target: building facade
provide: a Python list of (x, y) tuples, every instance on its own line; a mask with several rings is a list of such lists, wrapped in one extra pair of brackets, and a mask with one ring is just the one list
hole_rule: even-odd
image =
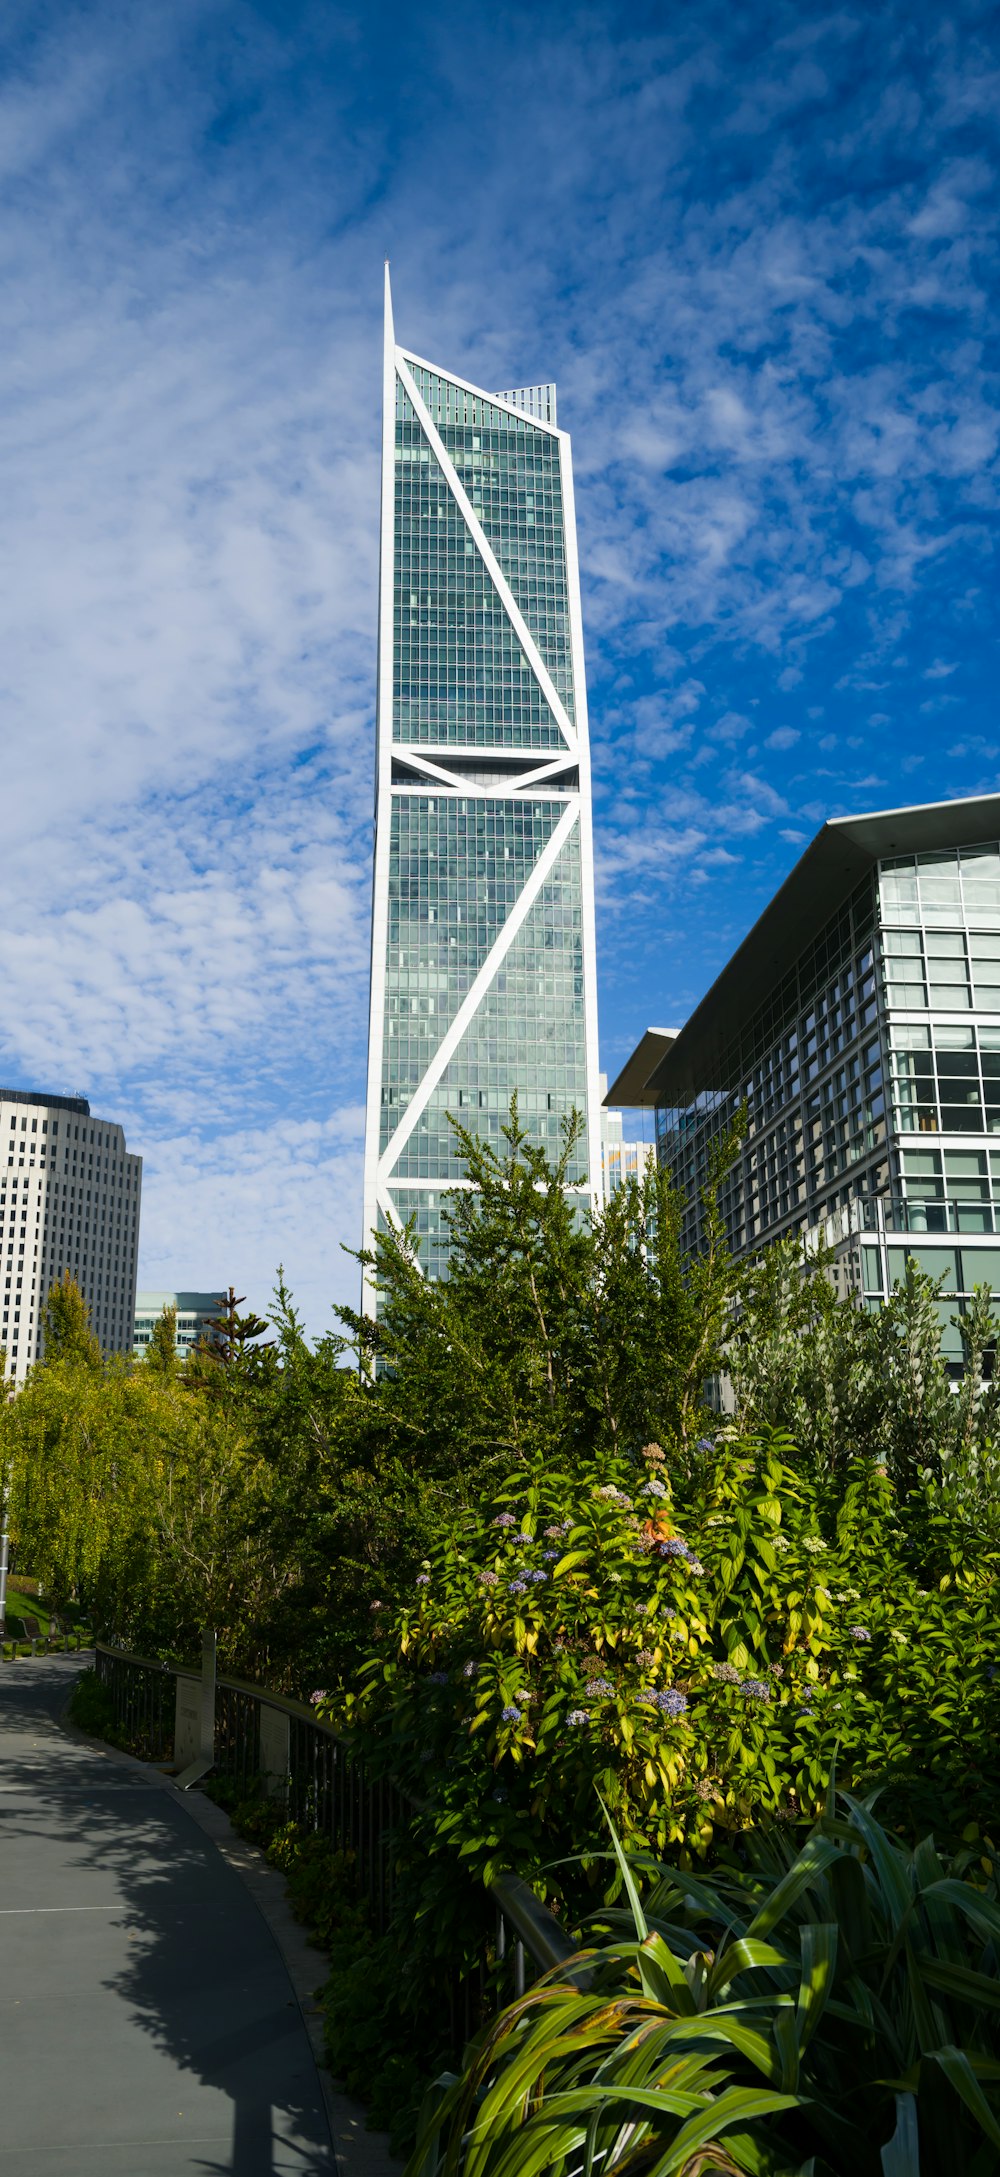
[(514, 1091), (531, 1133), (559, 1149), (562, 1121), (575, 1107), (585, 1122), (570, 1181), (583, 1203), (597, 1202), (601, 1184), (589, 747), (569, 438), (556, 424), (553, 386), (490, 394), (420, 358), (395, 343), (387, 269), (375, 846), (364, 1231), (414, 1222), (424, 1271), (439, 1276), (448, 1259), (440, 1199), (460, 1174), (451, 1117), (503, 1150), (502, 1129)]
[(907, 1255), (945, 1283), (939, 1306), (946, 1355), (957, 1365), (962, 1343), (952, 1321), (977, 1283), (1000, 1291), (1000, 795), (838, 820), (826, 825), (682, 1030), (649, 1030), (610, 1091), (610, 1100), (655, 1108), (658, 1153), (686, 1194), (685, 1244), (697, 1249), (702, 1231), (701, 1195), (713, 1150), (745, 1109), (747, 1133), (719, 1197), (733, 1250), (744, 1253), (791, 1232), (822, 1234), (835, 1249), (841, 1282), (877, 1305), (903, 1276)]
[(131, 1350), (140, 1211), (142, 1158), (128, 1154), (122, 1127), (93, 1116), (87, 1100), (0, 1088), (0, 1260), (4, 1269), (0, 1345), (6, 1355), (5, 1382), (17, 1389), (41, 1350), (43, 1310), (49, 1289), (68, 1269), (90, 1308), (92, 1328), (106, 1354)]
[(149, 1345), (154, 1326), (166, 1307), (176, 1310), (175, 1351), (182, 1361), (204, 1336), (211, 1344), (217, 1342), (219, 1334), (210, 1327), (226, 1306), (226, 1293), (215, 1292), (143, 1290), (135, 1294), (133, 1350), (137, 1358), (143, 1358)]

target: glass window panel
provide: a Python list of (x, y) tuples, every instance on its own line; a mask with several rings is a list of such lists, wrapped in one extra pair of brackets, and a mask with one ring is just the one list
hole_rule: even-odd
[(969, 1010), (971, 1003), (970, 992), (967, 984), (949, 984), (935, 981), (929, 984), (929, 1001), (932, 1009), (949, 1010)]
[(957, 1289), (956, 1270), (956, 1255), (953, 1249), (891, 1246), (887, 1249), (891, 1285), (905, 1281), (907, 1257), (912, 1257), (916, 1261), (918, 1268), (936, 1280), (941, 1277), (945, 1278), (944, 1291), (953, 1292)]
[[(952, 957), (965, 962), (965, 941), (962, 932), (942, 931), (929, 931), (926, 941), (926, 948), (929, 955), (937, 959)], [(939, 969), (934, 970), (939, 973)]]
[(883, 933), (883, 946), (886, 954), (920, 958), (922, 954), (922, 942), (919, 930), (902, 930), (886, 929)]
[(940, 1175), (942, 1167), (940, 1151), (907, 1151), (902, 1160), (902, 1166), (905, 1177), (918, 1177)]
[(962, 1247), (961, 1253), (962, 1290), (971, 1294), (976, 1284), (988, 1284), (993, 1292), (1000, 1291), (1000, 1248), (980, 1249)]
[(934, 1024), (932, 1031), (935, 1051), (939, 1053), (974, 1051), (976, 1046), (976, 1032), (973, 1027), (965, 1028), (950, 1023)]
[(991, 1233), (994, 1229), (993, 1212), (986, 1197), (980, 1203), (967, 1198), (955, 1199), (955, 1226), (959, 1232)]

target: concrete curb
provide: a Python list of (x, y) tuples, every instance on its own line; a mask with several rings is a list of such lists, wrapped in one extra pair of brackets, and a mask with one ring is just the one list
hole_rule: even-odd
[[(240, 1878), (261, 1915), (285, 1966), (312, 2051), (331, 2133), (337, 2177), (398, 2177), (404, 2164), (390, 2154), (387, 2134), (367, 2130), (364, 2106), (338, 2090), (326, 2064), (321, 2010), (316, 2001), (316, 1984), (322, 1977), (322, 1955), (291, 1911), (284, 1874), (270, 1865), (261, 1851), (239, 1835), (224, 1810), (199, 1790), (179, 1791), (171, 1778), (155, 1767), (82, 1732), (69, 1721), (65, 1709), (57, 1717), (59, 1728), (76, 1742), (142, 1776), (145, 1781), (167, 1791), (209, 1839)], [(93, 1651), (79, 1651), (82, 1666), (93, 1662)]]

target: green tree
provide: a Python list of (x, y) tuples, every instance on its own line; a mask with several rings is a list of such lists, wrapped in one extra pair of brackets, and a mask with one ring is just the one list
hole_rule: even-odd
[(102, 1364), (101, 1348), (90, 1328), (90, 1310), (75, 1280), (67, 1269), (60, 1280), (52, 1285), (47, 1297), (43, 1321), (44, 1358), (49, 1362), (64, 1361), (99, 1369)]

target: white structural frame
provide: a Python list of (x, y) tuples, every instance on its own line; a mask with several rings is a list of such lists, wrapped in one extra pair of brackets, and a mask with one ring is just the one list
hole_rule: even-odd
[[(578, 831), (582, 885), (582, 931), (587, 1092), (587, 1181), (573, 1190), (597, 1211), (602, 1195), (601, 1105), (598, 1069), (596, 951), (590, 759), (584, 652), (570, 441), (569, 434), (502, 395), (487, 391), (395, 343), (388, 262), (385, 269), (380, 570), (376, 745), (376, 794), (364, 1195), (364, 1245), (370, 1248), (380, 1214), (398, 1231), (402, 1224), (391, 1186), (394, 1166), (471, 1022), (502, 961), (574, 831)], [(397, 385), (402, 386), (565, 744), (562, 749), (524, 750), (457, 743), (440, 746), (394, 742), (393, 692), (394, 664), (395, 429)], [(558, 799), (566, 804), (552, 834), (533, 867), (384, 1149), (380, 1149), (392, 800), (444, 792), (463, 799)], [(575, 717), (569, 716), (413, 376), (414, 367), (443, 377), (459, 388), (546, 433), (558, 443), (564, 529)], [(506, 773), (487, 782), (462, 776), (455, 759)], [(442, 1179), (405, 1176), (399, 1182), (407, 1191), (441, 1189)], [(363, 1308), (374, 1314), (375, 1294), (367, 1272), (363, 1282)], [(406, 783), (393, 783), (393, 762), (407, 773)]]

